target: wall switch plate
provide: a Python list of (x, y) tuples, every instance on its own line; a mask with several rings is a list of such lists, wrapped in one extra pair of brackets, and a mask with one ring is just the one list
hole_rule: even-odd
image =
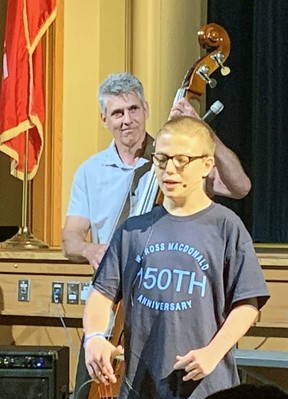
[(79, 282), (68, 282), (67, 285), (67, 304), (78, 304), (79, 302)]
[(91, 285), (92, 284), (87, 282), (85, 283), (81, 283), (80, 298), (80, 302), (81, 304), (85, 304), (90, 290)]
[(52, 288), (51, 299), (52, 303), (63, 303), (64, 285), (64, 283), (62, 282), (52, 282)]
[(18, 281), (18, 301), (24, 301), (29, 302), (30, 300), (30, 280), (24, 280), (24, 279)]

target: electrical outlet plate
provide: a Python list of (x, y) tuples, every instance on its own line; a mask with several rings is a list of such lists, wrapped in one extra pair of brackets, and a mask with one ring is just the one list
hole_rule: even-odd
[(62, 282), (52, 282), (52, 286), (51, 299), (52, 303), (63, 303), (64, 285), (64, 283)]
[(68, 282), (67, 285), (67, 304), (78, 304), (79, 302), (79, 282)]
[(30, 300), (30, 280), (19, 280), (18, 283), (18, 301), (22, 301), (29, 302)]
[(91, 285), (91, 283), (85, 282), (86, 283), (81, 283), (80, 298), (80, 302), (81, 304), (85, 304), (88, 296)]

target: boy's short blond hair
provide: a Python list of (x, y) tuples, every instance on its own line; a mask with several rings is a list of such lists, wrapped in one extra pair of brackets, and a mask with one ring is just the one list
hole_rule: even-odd
[(206, 154), (210, 156), (214, 156), (215, 148), (216, 145), (213, 131), (208, 124), (201, 120), (194, 117), (186, 116), (178, 116), (165, 123), (158, 133), (156, 137), (156, 144), (158, 139), (164, 132), (169, 132), (174, 135), (183, 134), (191, 138), (198, 138), (203, 144), (203, 150)]

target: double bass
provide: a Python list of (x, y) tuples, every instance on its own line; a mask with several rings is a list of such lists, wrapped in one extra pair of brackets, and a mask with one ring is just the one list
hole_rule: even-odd
[[(198, 32), (198, 41), (201, 47), (207, 51), (207, 54), (199, 59), (186, 73), (180, 87), (175, 96), (173, 104), (184, 97), (188, 100), (200, 100), (205, 91), (207, 83), (212, 88), (216, 87), (217, 81), (209, 76), (219, 68), (223, 77), (230, 73), (230, 68), (224, 65), (224, 64), (230, 53), (230, 39), (226, 30), (222, 27), (214, 23), (211, 23), (202, 27)], [(143, 194), (134, 212), (133, 216), (139, 215), (147, 212), (151, 210), (159, 193), (158, 185), (153, 165), (151, 166)], [(224, 105), (218, 101), (210, 106), (216, 114), (222, 111)]]
[[(224, 28), (214, 23), (202, 26), (198, 32), (198, 41), (201, 47), (208, 52), (202, 57), (187, 71), (174, 99), (174, 103), (184, 97), (188, 100), (199, 100), (205, 91), (207, 83), (213, 89), (217, 84), (216, 80), (210, 76), (219, 68), (222, 75), (225, 76), (230, 73), (230, 69), (224, 64), (230, 53), (230, 40), (228, 35)], [(117, 380), (117, 384), (104, 384), (92, 382), (89, 394), (89, 399), (116, 399), (119, 393), (125, 368), (123, 357), (112, 359), (112, 363)], [(142, 196), (132, 216), (134, 216), (149, 212), (158, 200), (159, 196), (159, 190), (153, 164), (147, 176), (147, 182)], [(113, 331), (110, 336), (110, 341), (114, 346), (123, 345), (123, 309), (121, 303), (114, 308), (114, 314), (115, 314)]]

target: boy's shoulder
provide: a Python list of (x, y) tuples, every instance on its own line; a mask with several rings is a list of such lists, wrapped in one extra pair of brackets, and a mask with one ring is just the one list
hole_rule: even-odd
[(216, 217), (220, 217), (224, 218), (228, 221), (230, 220), (234, 222), (241, 223), (242, 223), (242, 221), (240, 217), (232, 210), (226, 206), (223, 205), (218, 203), (213, 203), (213, 208), (214, 214)]

